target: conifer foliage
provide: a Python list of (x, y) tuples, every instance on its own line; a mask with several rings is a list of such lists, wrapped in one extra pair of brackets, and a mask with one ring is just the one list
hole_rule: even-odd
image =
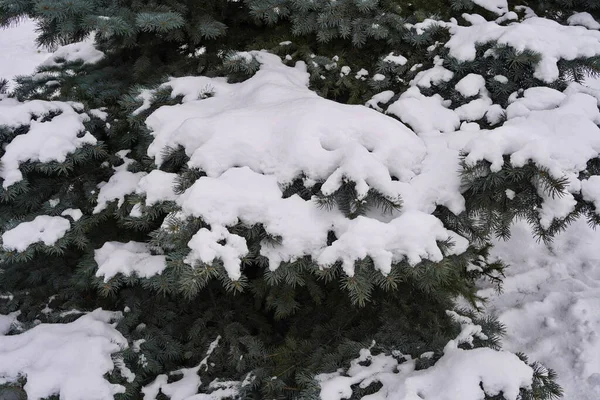
[[(533, 5), (501, 1), (289, 0), (204, 1), (0, 0), (0, 23), (6, 25), (26, 16), (38, 18), (41, 44), (58, 46), (55, 54), (32, 76), (19, 78), (14, 92), (0, 94), (0, 334), (0, 378), (7, 382), (0, 390), (34, 398), (88, 399), (91, 386), (99, 399), (415, 399), (553, 399), (562, 395), (553, 372), (523, 356), (501, 351), (502, 324), (482, 313), (483, 299), (476, 297), (476, 281), (487, 278), (501, 288), (503, 263), (488, 256), (493, 236), (509, 237), (511, 222), (520, 217), (530, 222), (541, 239), (549, 240), (576, 218), (584, 215), (592, 225), (600, 224), (600, 102), (579, 81), (598, 70), (600, 57), (597, 2), (548, 1)], [(30, 356), (40, 342), (74, 356), (88, 345), (98, 350), (85, 373), (68, 377), (55, 372), (62, 366)]]

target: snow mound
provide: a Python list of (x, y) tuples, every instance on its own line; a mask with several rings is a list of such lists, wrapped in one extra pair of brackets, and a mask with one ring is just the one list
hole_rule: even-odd
[(568, 18), (567, 23), (570, 25), (577, 25), (596, 30), (600, 29), (600, 23), (596, 21), (590, 13), (586, 12), (580, 12), (574, 14)]
[(497, 294), (493, 288), (483, 288), (478, 294), (488, 298), (488, 312), (495, 314), (506, 327), (507, 333), (503, 341), (503, 349), (514, 352), (525, 352), (532, 358), (555, 370), (558, 375), (558, 383), (564, 388), (564, 400), (597, 400), (600, 396), (600, 316), (597, 311), (600, 307), (600, 253), (597, 248), (600, 241), (600, 232), (592, 230), (583, 218), (572, 224), (549, 245), (537, 242), (526, 222), (520, 221), (513, 226), (511, 240), (496, 242), (491, 255), (511, 265), (506, 270), (502, 294)]
[[(362, 106), (344, 105), (323, 99), (308, 89), (308, 75), (302, 63), (295, 68), (286, 67), (277, 56), (262, 52), (254, 52), (262, 64), (261, 70), (252, 78), (242, 83), (230, 85), (221, 95), (218, 90), (214, 97), (159, 109), (146, 120), (155, 138), (147, 153), (160, 164), (162, 151), (168, 146), (174, 148), (182, 144), (190, 158), (189, 166), (199, 168), (212, 178), (218, 176), (231, 167), (248, 166), (255, 172), (275, 175), (281, 184), (290, 183), (302, 174), (315, 181), (325, 180), (324, 186), (330, 194), (340, 187), (343, 179), (354, 181), (363, 197), (370, 187), (389, 195), (395, 194), (389, 172), (404, 181), (415, 175), (413, 169), (425, 153), (425, 148), (413, 132), (392, 119), (383, 117), (375, 111)], [(188, 86), (188, 92), (198, 93), (199, 88)], [(209, 84), (206, 78), (198, 83), (203, 86)], [(174, 80), (169, 84), (177, 87), (178, 81)], [(220, 79), (214, 86), (222, 85)]]
[(104, 379), (104, 375), (113, 370), (114, 365), (110, 355), (127, 347), (127, 341), (109, 322), (119, 318), (120, 314), (98, 309), (68, 324), (41, 324), (21, 334), (9, 336), (0, 336), (0, 383), (13, 382), (22, 377), (28, 378), (24, 388), (29, 399), (37, 400), (57, 394), (61, 400), (112, 400), (115, 394), (125, 392), (121, 385), (112, 384)]
[(55, 216), (39, 215), (34, 220), (27, 222), (22, 222), (14, 228), (6, 231), (1, 235), (2, 243), (2, 247), (7, 250), (15, 250), (21, 252), (26, 250), (30, 245), (38, 242), (42, 242), (47, 246), (53, 246), (58, 240), (64, 236), (71, 226), (69, 220), (63, 217)]
[[(22, 103), (10, 98), (0, 99), (0, 126), (15, 128), (22, 126), (29, 126), (28, 132), (17, 136), (5, 146), (5, 153), (0, 159), (2, 166), (0, 170), (0, 177), (3, 181), (3, 187), (7, 188), (23, 178), (19, 164), (28, 161), (51, 162), (50, 161), (64, 162), (68, 154), (73, 152), (85, 144), (94, 144), (98, 141), (91, 133), (87, 132), (83, 123), (89, 119), (87, 114), (77, 112), (74, 107), (79, 108), (78, 104), (74, 103), (70, 104), (64, 102), (35, 100)], [(59, 114), (46, 121), (42, 117), (55, 113)]]
[(114, 242), (106, 242), (101, 248), (94, 251), (94, 258), (98, 266), (96, 277), (104, 276), (105, 282), (117, 274), (121, 273), (126, 276), (134, 274), (138, 276), (147, 278), (160, 273), (166, 268), (166, 257), (162, 255), (152, 255), (149, 250), (148, 245), (144, 243), (130, 241), (126, 243)]

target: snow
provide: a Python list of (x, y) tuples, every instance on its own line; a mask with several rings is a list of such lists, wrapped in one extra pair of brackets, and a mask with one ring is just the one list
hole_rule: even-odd
[[(261, 224), (269, 234), (282, 239), (279, 245), (263, 243), (260, 253), (267, 258), (271, 269), (277, 268), (281, 262), (289, 262), (308, 255), (325, 268), (341, 260), (347, 275), (354, 275), (354, 262), (369, 256), (382, 273), (389, 273), (392, 263), (406, 259), (412, 265), (425, 259), (439, 260), (443, 257), (435, 241), (451, 239), (456, 243), (455, 250), (460, 253), (466, 249), (465, 240), (446, 230), (438, 219), (432, 216), (434, 195), (417, 193), (423, 188), (410, 185), (427, 154), (425, 143), (404, 125), (364, 106), (344, 105), (323, 99), (307, 88), (308, 75), (302, 62), (293, 68), (283, 65), (278, 57), (262, 52), (252, 52), (262, 64), (261, 71), (243, 83), (227, 84), (221, 80), (213, 82), (208, 78), (193, 80), (185, 78), (185, 86), (175, 78), (168, 83), (184, 96), (184, 104), (161, 107), (148, 117), (146, 122), (155, 138), (147, 152), (160, 166), (164, 148), (182, 145), (190, 159), (188, 165), (206, 173), (178, 198), (169, 191), (150, 197), (162, 200), (175, 198), (185, 215), (200, 217), (210, 228), (203, 228), (194, 235), (188, 244), (191, 251), (185, 261), (193, 266), (197, 262), (211, 263), (220, 258), (231, 279), (239, 279), (241, 259), (249, 252), (245, 240), (226, 229), (240, 222), (247, 225)], [(310, 182), (322, 182), (321, 191), (325, 196), (335, 193), (345, 181), (355, 182), (358, 199), (363, 199), (372, 188), (392, 199), (404, 199), (404, 208), (390, 219), (380, 221), (375, 217), (361, 217), (350, 221), (337, 210), (323, 210), (314, 199), (306, 201), (297, 196), (282, 199), (282, 187), (301, 177)], [(198, 89), (210, 84), (217, 89), (213, 97), (197, 100)], [(327, 246), (327, 236), (332, 230), (339, 239), (332, 245)], [(455, 118), (448, 130), (459, 127), (458, 117), (438, 104)], [(155, 191), (158, 186), (147, 184), (138, 193)], [(452, 196), (442, 193), (456, 210), (460, 207)], [(388, 100), (394, 94), (387, 93), (374, 100)], [(170, 181), (170, 174), (157, 173)], [(414, 182), (432, 182), (424, 178)]]
[(374, 109), (381, 112), (384, 110), (378, 105), (381, 103), (386, 103), (390, 101), (393, 97), (395, 95), (393, 91), (388, 90), (377, 94), (372, 97), (365, 105)]
[[(543, 226), (549, 226), (553, 218), (564, 217), (574, 209), (575, 201), (572, 194), (581, 191), (581, 183), (578, 172), (585, 170), (587, 161), (600, 153), (600, 129), (596, 124), (600, 117), (596, 99), (584, 93), (573, 93), (566, 95), (547, 89), (533, 91), (529, 89), (529, 96), (517, 100), (510, 105), (507, 113), (510, 118), (503, 126), (495, 129), (491, 135), (482, 135), (468, 143), (464, 150), (469, 153), (465, 160), (469, 165), (481, 160), (490, 161), (493, 172), (500, 170), (504, 162), (503, 155), (509, 155), (512, 166), (519, 167), (531, 161), (541, 167), (547, 168), (551, 176), (558, 178), (566, 177), (568, 181), (567, 193), (561, 197), (551, 198), (546, 195), (541, 212)], [(512, 106), (521, 105), (520, 113), (515, 113)]]
[(143, 400), (156, 400), (159, 393), (160, 392), (168, 396), (170, 400), (217, 400), (233, 398), (237, 393), (241, 382), (219, 382), (217, 379), (209, 384), (209, 388), (212, 392), (208, 394), (202, 393), (197, 393), (202, 382), (198, 373), (202, 369), (205, 371), (209, 369), (208, 359), (218, 346), (221, 336), (218, 336), (208, 347), (205, 358), (194, 368), (185, 368), (171, 372), (169, 375), (182, 375), (181, 379), (174, 382), (168, 383), (168, 375), (164, 374), (159, 375), (153, 382), (146, 386), (141, 390), (144, 395)]
[(82, 211), (79, 209), (65, 209), (61, 214), (61, 216), (70, 216), (74, 221), (78, 221), (83, 215)]
[(470, 73), (459, 81), (455, 86), (455, 89), (464, 97), (472, 97), (478, 95), (485, 87), (485, 79), (481, 75)]
[[(0, 159), (3, 167), (0, 171), (0, 179), (3, 179), (3, 187), (7, 188), (23, 178), (19, 168), (20, 163), (28, 161), (50, 162), (51, 161), (64, 162), (68, 154), (73, 152), (85, 144), (96, 144), (96, 138), (85, 130), (83, 123), (89, 119), (87, 115), (76, 111), (77, 104), (68, 104), (63, 102), (34, 100), (22, 103), (10, 98), (0, 99), (0, 126), (15, 128), (22, 126), (29, 126), (28, 132), (17, 136), (6, 146), (5, 153)], [(34, 119), (33, 116), (41, 117), (51, 113), (61, 113), (48, 121), (42, 122)]]
[[(173, 106), (162, 107), (151, 115), (146, 122), (155, 138), (147, 153), (161, 165), (163, 148), (183, 145), (190, 158), (189, 166), (201, 169), (210, 177), (218, 176), (230, 168), (243, 165), (248, 166), (255, 172), (276, 175), (278, 183), (287, 184), (304, 172), (309, 179), (325, 181), (324, 185), (330, 194), (340, 186), (342, 177), (355, 181), (362, 195), (371, 187), (385, 194), (395, 194), (388, 170), (401, 179), (407, 179), (414, 175), (413, 168), (424, 153), (424, 148), (416, 135), (401, 124), (365, 107), (340, 104), (323, 99), (307, 88), (308, 75), (301, 63), (295, 68), (285, 67), (278, 57), (264, 53), (256, 53), (263, 63), (263, 68), (252, 78), (242, 83), (230, 85), (226, 94)], [(188, 90), (194, 91), (194, 87), (188, 86)]]
[(142, 278), (147, 278), (161, 273), (166, 267), (166, 257), (163, 255), (151, 255), (147, 244), (138, 242), (131, 241), (126, 243), (114, 242), (106, 242), (101, 248), (94, 251), (94, 259), (99, 267), (95, 276), (104, 277), (105, 283), (114, 276), (120, 273), (126, 276), (135, 275)]
[(142, 177), (139, 181), (136, 188), (136, 193), (145, 194), (146, 198), (146, 205), (149, 206), (162, 201), (176, 201), (177, 196), (174, 191), (175, 181), (177, 174), (164, 172), (159, 170), (152, 170), (149, 174)]
[(408, 60), (403, 56), (401, 55), (396, 55), (392, 52), (387, 55), (383, 60), (385, 62), (394, 64), (401, 65), (401, 66), (406, 64)]
[(458, 348), (458, 344), (469, 345), (475, 336), (481, 336), (481, 327), (472, 324), (470, 318), (460, 317), (456, 321), (461, 323), (462, 329), (458, 337), (447, 344), (444, 349), (444, 354), (434, 366), (424, 370), (415, 370), (415, 360), (408, 355), (403, 356), (409, 359), (401, 364), (394, 356), (384, 354), (372, 355), (370, 349), (362, 349), (358, 358), (354, 359), (347, 371), (340, 370), (336, 373), (317, 375), (321, 388), (320, 396), (322, 400), (340, 400), (350, 398), (352, 394), (352, 385), (358, 385), (363, 388), (374, 382), (379, 382), (382, 386), (376, 393), (363, 399), (371, 398), (385, 400), (412, 400), (416, 399), (431, 400), (481, 400), (487, 395), (492, 397), (501, 393), (508, 400), (518, 400), (520, 388), (528, 388), (532, 385), (533, 370), (512, 353), (504, 351), (496, 351), (488, 348), (466, 349)]
[(422, 95), (417, 87), (411, 87), (402, 94), (399, 99), (388, 107), (387, 113), (395, 115), (399, 117), (401, 121), (409, 125), (415, 132), (420, 133), (436, 130), (443, 132), (454, 132), (460, 125), (460, 120), (454, 111), (447, 109), (448, 103), (439, 94), (429, 97)]
[(600, 23), (596, 21), (590, 13), (586, 12), (578, 12), (580, 13), (575, 13), (566, 20), (569, 25), (577, 25), (596, 30), (600, 29)]
[(93, 36), (83, 41), (61, 46), (47, 59), (39, 66), (46, 67), (56, 66), (66, 62), (73, 62), (80, 61), (84, 64), (93, 64), (100, 61), (104, 58), (105, 54), (94, 47), (94, 39)]
[(426, 70), (420, 71), (410, 83), (411, 85), (415, 85), (426, 88), (430, 88), (432, 87), (451, 80), (454, 75), (454, 73), (442, 66), (444, 60), (436, 56), (434, 67)]
[(0, 314), (0, 337), (8, 333), (13, 326), (18, 323), (17, 317), (21, 314), (20, 311), (16, 311), (5, 315)]
[(450, 23), (444, 24), (449, 27), (452, 36), (445, 46), (449, 48), (450, 55), (460, 60), (471, 61), (475, 59), (476, 51), (476, 45), (491, 42), (496, 42), (500, 45), (508, 45), (519, 51), (528, 49), (539, 53), (541, 58), (535, 70), (534, 76), (542, 81), (551, 82), (559, 77), (557, 63), (559, 59), (571, 60), (584, 57), (592, 57), (600, 52), (600, 32), (576, 26), (565, 26), (548, 19), (536, 17), (531, 17), (521, 22), (502, 26), (492, 21), (465, 27)]
[(44, 49), (38, 48), (35, 43), (37, 35), (35, 31), (36, 25), (33, 20), (27, 19), (15, 25), (5, 28), (0, 28), (0, 49), (2, 49), (2, 60), (11, 60), (8, 62), (0, 62), (0, 78), (11, 80), (18, 75), (27, 75), (33, 73), (36, 67), (47, 58), (49, 53)]
[(56, 216), (39, 215), (29, 222), (23, 222), (11, 229), (4, 232), (1, 237), (2, 241), (2, 246), (7, 250), (15, 250), (19, 252), (23, 252), (32, 244), (41, 242), (48, 246), (54, 245), (58, 240), (64, 236), (71, 226), (69, 220), (62, 217)]
[(482, 7), (499, 15), (504, 14), (508, 12), (508, 4), (507, 0), (471, 0), (476, 4)]
[(126, 156), (130, 151), (121, 151), (118, 155), (125, 161), (121, 165), (113, 168), (115, 172), (110, 178), (108, 182), (104, 182), (99, 185), (100, 189), (98, 193), (97, 204), (92, 213), (98, 213), (106, 209), (109, 203), (116, 200), (119, 208), (124, 202), (125, 196), (136, 192), (137, 187), (143, 177), (147, 175), (145, 172), (139, 172), (133, 173), (127, 170), (128, 166), (134, 161)]
[(503, 287), (503, 293), (498, 295), (493, 288), (483, 288), (478, 294), (488, 298), (488, 312), (496, 314), (506, 326), (507, 334), (503, 341), (503, 348), (509, 351), (521, 351), (557, 372), (559, 383), (565, 391), (565, 400), (595, 400), (600, 398), (600, 318), (598, 312), (600, 308), (600, 255), (598, 244), (600, 240), (600, 231), (591, 229), (583, 219), (573, 223), (549, 245), (537, 242), (533, 237), (530, 227), (522, 220), (513, 226), (511, 240), (496, 242), (491, 256), (501, 259), (510, 265), (507, 269)]
[(584, 200), (592, 202), (596, 208), (596, 213), (600, 214), (600, 176), (591, 176), (590, 178), (581, 182), (581, 192), (583, 196)]
[(22, 376), (28, 379), (24, 387), (28, 399), (37, 400), (54, 395), (59, 395), (61, 400), (112, 400), (115, 394), (125, 392), (122, 386), (109, 383), (103, 376), (115, 367), (110, 355), (127, 347), (127, 340), (111, 325), (112, 321), (120, 317), (120, 313), (109, 312), (98, 309), (72, 322), (65, 324), (41, 324), (21, 334), (9, 336), (0, 336), (0, 382), (15, 382)]

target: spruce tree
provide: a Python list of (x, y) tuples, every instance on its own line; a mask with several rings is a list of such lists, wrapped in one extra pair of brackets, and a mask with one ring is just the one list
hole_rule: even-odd
[[(42, 217), (58, 218), (68, 229), (54, 242), (37, 241), (23, 249), (11, 247), (3, 235), (1, 289), (11, 295), (0, 304), (2, 313), (20, 310), (25, 329), (39, 322), (68, 322), (81, 314), (64, 311), (101, 308), (125, 311), (117, 327), (131, 345), (117, 356), (135, 375), (131, 380), (116, 368), (108, 379), (125, 387), (123, 398), (170, 396), (169, 384), (198, 378), (197, 393), (216, 393), (224, 387), (235, 389), (232, 398), (320, 398), (320, 374), (346, 370), (364, 348), (370, 352), (358, 365), (367, 365), (378, 357), (393, 357), (399, 364), (413, 362), (417, 371), (427, 369), (443, 358), (449, 342), (473, 324), (482, 329), (456, 348), (498, 348), (503, 326), (464, 309), (455, 315), (457, 295), (477, 306), (476, 280), (489, 279), (500, 285), (504, 264), (487, 258), (493, 235), (506, 237), (515, 218), (527, 218), (546, 241), (581, 214), (597, 225), (598, 217), (593, 199), (572, 186), (572, 176), (532, 159), (516, 163), (507, 150), (499, 167), (475, 145), (463, 147), (460, 192), (464, 205), (442, 198), (431, 201), (430, 216), (441, 223), (435, 229), (453, 234), (433, 240), (440, 257), (425, 254), (394, 256), (387, 271), (371, 247), (350, 262), (335, 257), (328, 267), (308, 251), (273, 262), (290, 240), (264, 217), (235, 216), (235, 222), (219, 225), (206, 210), (195, 208), (195, 189), (201, 194), (222, 186), (221, 177), (257, 179), (277, 175), (251, 160), (218, 170), (221, 161), (206, 151), (200, 159), (184, 139), (159, 141), (164, 116), (182, 125), (170, 133), (185, 136), (186, 111), (207, 107), (272, 68), (295, 77), (306, 67), (310, 88), (324, 98), (347, 104), (364, 104), (388, 114), (366, 118), (398, 118), (426, 140), (426, 131), (436, 129), (449, 135), (463, 124), (494, 130), (503, 126), (532, 90), (542, 87), (557, 93), (580, 90), (570, 83), (597, 68), (597, 57), (582, 57), (557, 62), (558, 75), (549, 79), (537, 73), (542, 55), (493, 40), (477, 43), (472, 61), (456, 57), (448, 45), (458, 30), (451, 17), (466, 27), (478, 17), (461, 12), (478, 12), (493, 22), (499, 12), (469, 2), (325, 1), (264, 0), (191, 2), (43, 1), (0, 1), (0, 21), (6, 25), (26, 15), (40, 20), (40, 44), (57, 45), (79, 41), (94, 32), (96, 47), (106, 55), (95, 63), (60, 59), (41, 67), (36, 75), (23, 78), (9, 100), (14, 107), (46, 107), (21, 124), (0, 124), (0, 138), (9, 145), (0, 150), (0, 157), (39, 123), (50, 123), (66, 113), (81, 120), (84, 128), (74, 136), (91, 139), (57, 160), (18, 159), (15, 183), (4, 178), (0, 196), (0, 232), (7, 234)], [(266, 206), (314, 203), (349, 226), (390, 221), (410, 209), (410, 199), (392, 195), (384, 188), (411, 181), (409, 172), (388, 168), (385, 185), (376, 186), (374, 175), (363, 181), (337, 165), (345, 174), (336, 179), (300, 169), (276, 182), (281, 192), (277, 201), (263, 197)], [(550, 399), (561, 395), (552, 372), (534, 363), (533, 385), (519, 390), (520, 398)], [(425, 127), (407, 111), (407, 100), (452, 111), (449, 126)], [(563, 196), (573, 197), (573, 210), (550, 219), (539, 212), (549, 200)], [(528, 5), (539, 14), (566, 24), (562, 2)], [(351, 399), (380, 392), (383, 380), (351, 385)], [(576, 176), (582, 183), (599, 174), (597, 151)], [(526, 21), (528, 9), (518, 7), (515, 15), (496, 23), (503, 27)], [(195, 254), (194, 241), (203, 238), (219, 256)], [(332, 227), (322, 245), (329, 249), (344, 241)], [(598, 11), (594, 4), (568, 2), (569, 11)], [(238, 271), (224, 257), (240, 247)], [(256, 192), (257, 187), (239, 188), (232, 199)], [(360, 151), (377, 154), (384, 150), (362, 143)], [(486, 399), (506, 398), (506, 393), (485, 392)], [(207, 116), (195, 130), (201, 131), (213, 122)], [(265, 52), (255, 51), (263, 48), (281, 57), (281, 63)], [(411, 157), (397, 146), (398, 158)], [(115, 265), (114, 254), (128, 257)], [(232, 141), (231, 151), (239, 151), (240, 144)], [(486, 109), (472, 111), (481, 102)]]

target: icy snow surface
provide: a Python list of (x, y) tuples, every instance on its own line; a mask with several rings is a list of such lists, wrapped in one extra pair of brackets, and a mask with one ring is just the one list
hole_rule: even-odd
[(22, 375), (28, 379), (24, 387), (29, 400), (37, 400), (57, 394), (61, 400), (113, 400), (116, 393), (122, 393), (125, 389), (119, 385), (112, 384), (105, 380), (103, 375), (111, 371), (114, 365), (110, 355), (127, 347), (127, 341), (110, 323), (121, 314), (98, 309), (68, 324), (41, 324), (23, 333), (10, 336), (0, 336), (0, 383), (17, 381)]

